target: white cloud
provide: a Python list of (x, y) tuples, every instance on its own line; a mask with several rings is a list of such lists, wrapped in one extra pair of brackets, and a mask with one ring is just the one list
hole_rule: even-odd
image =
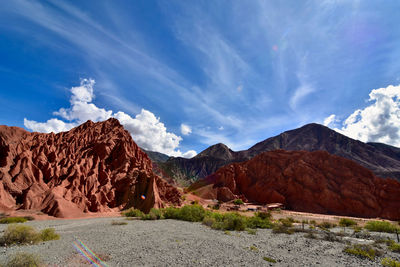
[(188, 135), (193, 132), (192, 131), (191, 127), (185, 124), (181, 124), (180, 130), (181, 128), (181, 133), (184, 135)]
[(29, 129), (33, 130), (33, 131), (50, 133), (51, 132), (58, 132), (67, 131), (76, 126), (78, 125), (75, 123), (65, 123), (65, 122), (55, 118), (50, 119), (46, 122), (42, 123), (31, 120), (24, 118), (24, 126)]
[(350, 137), (366, 142), (380, 142), (400, 147), (400, 86), (395, 86), (391, 85), (386, 88), (375, 89), (370, 92), (369, 97), (371, 104), (363, 109), (356, 109), (343, 123), (343, 127), (340, 129), (334, 129)]
[(335, 114), (331, 114), (331, 115), (325, 118), (323, 122), (323, 124), (324, 126), (328, 126), (336, 121), (336, 116)]
[[(47, 122), (38, 122), (24, 118), (24, 123), (25, 127), (34, 131), (43, 132), (54, 132), (67, 131), (76, 126), (88, 120), (97, 121), (105, 120), (111, 117), (118, 119), (125, 129), (130, 132), (135, 142), (141, 147), (147, 150), (155, 151), (167, 154), (171, 156), (175, 156), (192, 157), (197, 154), (194, 150), (190, 150), (184, 153), (177, 149), (182, 138), (168, 131), (164, 124), (150, 111), (143, 109), (134, 118), (124, 112), (120, 111), (113, 114), (112, 110), (107, 110), (98, 107), (91, 102), (94, 98), (93, 87), (96, 81), (89, 79), (82, 79), (80, 86), (71, 88), (72, 95), (70, 100), (71, 106), (68, 108), (62, 108), (54, 114), (70, 122), (65, 122), (56, 118), (49, 119)], [(183, 125), (189, 127), (184, 130), (188, 134), (192, 131), (188, 125)]]
[(300, 101), (302, 101), (306, 96), (315, 91), (315, 90), (311, 85), (303, 83), (300, 87), (298, 87), (292, 96), (289, 101), (289, 104), (292, 109), (296, 109)]

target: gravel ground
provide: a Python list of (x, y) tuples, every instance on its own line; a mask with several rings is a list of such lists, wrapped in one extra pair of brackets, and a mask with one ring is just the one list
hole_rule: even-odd
[[(274, 234), (268, 229), (258, 229), (255, 235), (245, 232), (231, 232), (217, 231), (197, 223), (172, 220), (149, 221), (129, 220), (118, 218), (101, 218), (65, 220), (30, 221), (24, 224), (34, 226), (38, 230), (49, 227), (54, 227), (61, 236), (60, 240), (53, 241), (27, 246), (0, 247), (0, 263), (4, 262), (17, 251), (22, 251), (39, 254), (48, 266), (89, 266), (82, 256), (76, 252), (72, 243), (78, 238), (103, 259), (105, 259), (108, 266), (270, 266), (380, 266), (380, 258), (374, 262), (341, 252), (346, 245), (342, 243), (305, 238), (303, 233), (296, 233), (292, 235), (280, 234)], [(384, 257), (391, 257), (400, 260), (400, 254), (396, 254), (386, 251)], [(269, 257), (274, 259), (278, 262), (274, 264), (265, 261), (262, 257)], [(128, 225), (112, 225), (111, 221), (125, 221)], [(8, 225), (0, 225), (1, 233)], [(354, 242), (363, 242), (363, 240), (350, 239)]]

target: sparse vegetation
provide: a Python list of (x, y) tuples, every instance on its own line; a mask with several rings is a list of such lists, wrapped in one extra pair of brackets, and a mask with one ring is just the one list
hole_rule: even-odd
[(346, 218), (341, 218), (339, 221), (339, 225), (344, 228), (347, 227), (354, 226), (358, 224), (354, 221), (354, 220)]
[(263, 257), (263, 261), (264, 260), (271, 263), (275, 263), (278, 262), (274, 259), (269, 257)]
[(111, 225), (127, 225), (127, 222), (122, 221), (118, 221), (114, 220), (111, 222)]
[(232, 202), (236, 205), (240, 205), (244, 204), (243, 200), (240, 199), (236, 199)]
[(356, 244), (349, 246), (347, 246), (344, 250), (344, 252), (353, 255), (363, 258), (367, 258), (373, 261), (375, 258), (379, 253), (369, 245), (365, 245)]
[(288, 227), (292, 227), (294, 222), (294, 219), (290, 217), (286, 218), (279, 219), (279, 221), (283, 226)]
[(279, 223), (280, 224), (275, 224), (273, 228), (273, 233), (277, 234), (279, 233), (292, 234), (294, 233), (294, 229), (291, 227), (289, 227), (283, 224)]
[(256, 235), (256, 230), (254, 229), (247, 228), (246, 230), (248, 234), (255, 235)]
[(370, 231), (376, 232), (380, 232), (395, 233), (397, 227), (391, 223), (386, 221), (370, 221), (366, 223), (365, 228)]
[(23, 252), (17, 252), (14, 256), (9, 259), (5, 266), (6, 267), (37, 267), (44, 266), (41, 264), (43, 264), (41, 259), (39, 255)]
[(333, 223), (327, 222), (323, 222), (321, 223), (317, 226), (323, 229), (330, 229), (336, 227), (337, 225)]
[(390, 240), (387, 241), (387, 242), (389, 249), (395, 252), (396, 252), (400, 253), (400, 244), (395, 242), (396, 241)]
[(251, 245), (249, 249), (252, 251), (255, 251), (256, 252), (260, 250), (255, 246), (253, 244), (252, 247)]
[(40, 233), (40, 241), (46, 241), (55, 240), (59, 240), (60, 238), (60, 236), (56, 233), (54, 228), (45, 228), (47, 229), (43, 229)]
[(131, 208), (124, 212), (122, 212), (122, 215), (126, 217), (141, 217), (143, 214), (143, 212), (137, 209), (135, 209)]
[(0, 224), (4, 224), (19, 223), (24, 223), (28, 221), (28, 219), (23, 217), (5, 217), (1, 219), (0, 220)]
[(152, 208), (148, 214), (142, 214), (141, 217), (142, 220), (154, 220), (163, 219), (164, 217), (161, 210), (159, 209)]
[(53, 228), (49, 228), (45, 229), (38, 233), (33, 227), (22, 225), (11, 224), (4, 232), (3, 236), (0, 239), (0, 244), (5, 245), (12, 245), (16, 244), (17, 245), (34, 244), (38, 242), (43, 241), (56, 240), (60, 238), (58, 234), (56, 234)]
[(383, 259), (382, 259), (381, 263), (383, 266), (390, 267), (400, 267), (400, 262), (391, 258), (387, 258), (387, 257)]

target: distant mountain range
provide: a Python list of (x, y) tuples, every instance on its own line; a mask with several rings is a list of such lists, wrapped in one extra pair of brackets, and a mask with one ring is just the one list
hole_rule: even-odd
[(366, 143), (350, 138), (322, 125), (312, 123), (297, 129), (287, 131), (258, 143), (246, 150), (238, 151), (233, 151), (225, 145), (220, 143), (212, 146), (203, 151), (196, 156), (190, 159), (175, 157), (169, 157), (160, 153), (146, 152), (149, 156), (163, 172), (167, 176), (173, 179), (179, 184), (186, 185), (205, 177), (215, 172), (221, 167), (230, 163), (246, 161), (263, 152), (280, 149), (297, 151), (301, 150), (308, 151), (316, 151), (320, 150), (352, 160), (364, 167), (372, 171), (375, 175), (385, 178), (394, 178), (400, 181), (400, 148), (380, 143)]

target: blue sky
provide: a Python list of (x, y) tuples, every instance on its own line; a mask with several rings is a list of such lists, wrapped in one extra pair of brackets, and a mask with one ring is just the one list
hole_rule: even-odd
[(213, 144), (223, 142), (235, 150), (244, 149), (266, 138), (311, 122), (323, 123), (354, 138), (364, 141), (378, 141), (400, 146), (400, 30), (400, 1), (327, 1), (124, 1), (28, 1), (16, 0), (3, 2), (0, 8), (0, 124), (18, 126), (37, 131), (55, 131), (66, 130), (88, 119), (101, 120), (111, 116), (119, 118), (140, 146), (172, 155), (189, 157)]

